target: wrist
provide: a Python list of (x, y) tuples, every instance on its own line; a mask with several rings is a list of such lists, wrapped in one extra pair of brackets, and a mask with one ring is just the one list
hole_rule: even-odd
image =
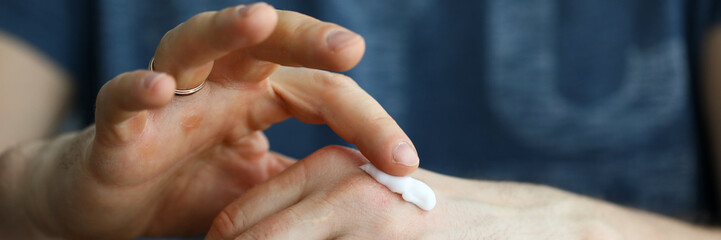
[(0, 171), (0, 180), (7, 185), (0, 192), (4, 197), (1, 208), (5, 208), (9, 214), (6, 221), (1, 222), (3, 230), (22, 239), (41, 239), (62, 237), (64, 232), (61, 219), (57, 212), (67, 202), (65, 194), (53, 194), (64, 192), (70, 179), (67, 174), (62, 174), (63, 171), (74, 171), (69, 162), (79, 160), (80, 155), (67, 153), (71, 149), (84, 148), (90, 141), (86, 141), (88, 131), (63, 135), (51, 140), (34, 142), (22, 145), (9, 150), (2, 161), (6, 164)]
[(595, 208), (601, 215), (606, 223), (612, 224), (613, 228), (617, 230), (626, 239), (697, 239), (701, 240), (706, 239), (718, 239), (721, 235), (721, 231), (714, 229), (697, 226), (675, 219), (653, 213), (642, 211), (595, 200), (591, 200), (595, 203)]
[(39, 239), (43, 238), (43, 233), (34, 223), (27, 211), (27, 205), (24, 199), (24, 190), (26, 183), (27, 169), (30, 161), (28, 156), (24, 154), (20, 147), (13, 147), (5, 150), (0, 157), (0, 212), (4, 212), (0, 216), (0, 233), (5, 236), (15, 239)]

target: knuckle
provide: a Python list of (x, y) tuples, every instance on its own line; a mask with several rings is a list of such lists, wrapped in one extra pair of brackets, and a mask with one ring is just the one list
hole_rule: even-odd
[(396, 124), (395, 120), (389, 115), (387, 114), (383, 114), (372, 119), (373, 122), (383, 125), (390, 124)]
[(366, 174), (359, 172), (359, 173), (350, 175), (343, 179), (330, 193), (325, 201), (335, 206), (348, 206), (350, 203), (359, 207), (353, 209), (364, 211), (361, 213), (356, 212), (356, 214), (365, 214), (373, 216), (373, 221), (369, 223), (367, 230), (371, 235), (380, 236), (385, 236), (389, 239), (408, 239), (410, 231), (407, 220), (398, 217), (399, 211), (399, 204), (404, 204), (399, 195), (392, 192), (384, 186), (380, 184)]
[(356, 88), (359, 88), (358, 84), (351, 78), (342, 74), (334, 73), (320, 70), (316, 70), (313, 75), (313, 79), (321, 88), (331, 90), (344, 90)]
[(343, 153), (349, 150), (348, 148), (342, 146), (336, 145), (328, 145), (318, 150), (318, 153), (324, 155), (338, 155)]
[(305, 15), (298, 12), (293, 11), (279, 10), (279, 17), (286, 19), (285, 24), (289, 24), (288, 27), (289, 39), (297, 39), (307, 32), (309, 28), (315, 25), (316, 21), (306, 21), (309, 17)]
[(269, 151), (270, 147), (267, 137), (260, 131), (256, 131), (249, 134), (245, 136), (241, 136), (241, 134), (246, 134), (244, 130), (242, 133), (237, 133), (238, 131), (230, 133), (234, 135), (226, 140), (226, 145), (233, 147), (237, 153), (241, 154), (241, 156), (246, 156), (250, 159), (264, 159), (265, 154)]
[(154, 70), (159, 71), (171, 72), (175, 71), (174, 66), (188, 66), (189, 64), (187, 58), (183, 56), (178, 57), (178, 55), (183, 55), (183, 51), (190, 52), (195, 48), (195, 43), (182, 39), (173, 31), (178, 31), (174, 29), (166, 33), (166, 37), (163, 38), (157, 48), (154, 63)]
[[(392, 132), (396, 136), (402, 137), (406, 135), (402, 132), (394, 119), (384, 111), (374, 113), (378, 116), (371, 117), (369, 121), (368, 128), (373, 131), (380, 132), (388, 132), (388, 133)], [(353, 136), (357, 139), (352, 139), (356, 142), (360, 142), (363, 136)]]
[(279, 214), (271, 217), (258, 224), (255, 225), (250, 229), (242, 233), (242, 235), (237, 239), (248, 239), (252, 240), (259, 239), (270, 239), (277, 235), (288, 231), (292, 225), (297, 224), (300, 218), (300, 214), (291, 208), (284, 210)]
[(237, 239), (246, 240), (264, 240), (269, 238), (270, 236), (268, 233), (261, 230), (255, 229), (252, 230), (245, 233), (240, 237)]
[(176, 39), (177, 32), (180, 27), (184, 25), (184, 23), (182, 23), (175, 28), (165, 33), (158, 44), (155, 54), (154, 70), (155, 69), (159, 69), (158, 62), (159, 64), (158, 58), (161, 58), (166, 55), (172, 52), (170, 48), (171, 45)]
[(356, 174), (351, 174), (347, 176), (340, 181), (337, 186), (338, 190), (348, 190), (353, 192), (361, 190), (364, 190), (370, 186), (372, 182), (369, 177), (364, 174), (360, 172)]
[(172, 65), (186, 66), (187, 62), (185, 57), (171, 57), (183, 52), (191, 52), (197, 48), (197, 41), (187, 37), (198, 33), (190, 33), (193, 31), (197, 31), (196, 29), (202, 28), (205, 22), (210, 22), (215, 21), (214, 19), (217, 12), (213, 11), (208, 11), (197, 14), (188, 20), (178, 25), (174, 28), (164, 34), (160, 41), (156, 50), (156, 56), (155, 69), (160, 70), (168, 70), (163, 66), (174, 66)]
[(347, 155), (352, 152), (355, 150), (353, 150), (343, 146), (335, 145), (330, 145), (322, 148), (317, 151), (316, 151), (315, 155), (318, 155), (318, 157), (312, 158), (309, 159), (318, 159), (315, 161), (320, 161), (326, 163), (327, 163), (328, 159), (343, 159), (345, 158), (341, 156)]
[(242, 228), (244, 224), (244, 214), (240, 211), (231, 212), (228, 208), (224, 208), (219, 214), (213, 221), (212, 226), (210, 231), (224, 239), (233, 238), (237, 235)]
[(357, 202), (363, 206), (363, 209), (375, 209), (381, 212), (387, 212), (393, 203), (400, 200), (398, 196), (363, 172), (357, 172), (359, 173), (349, 175), (338, 183), (332, 191), (334, 193), (328, 197), (337, 198), (341, 198), (347, 201)]
[(337, 166), (351, 166), (355, 167), (359, 166), (363, 163), (367, 162), (358, 150), (352, 149), (347, 147), (336, 145), (330, 145), (324, 147), (313, 153), (313, 157), (307, 157), (308, 169), (321, 169), (327, 166), (331, 162)]

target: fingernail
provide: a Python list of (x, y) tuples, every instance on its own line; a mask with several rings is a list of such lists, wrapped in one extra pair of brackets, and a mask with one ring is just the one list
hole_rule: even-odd
[(236, 12), (239, 16), (243, 17), (242, 16), (246, 15), (248, 11), (248, 7), (244, 5), (240, 5), (236, 7)]
[(394, 163), (406, 166), (415, 166), (419, 164), (419, 158), (417, 154), (409, 144), (405, 142), (401, 142), (395, 148), (393, 153)]
[(238, 15), (242, 17), (247, 15), (249, 14), (255, 9), (263, 3), (255, 3), (247, 6), (243, 5), (239, 5), (236, 10)]
[(152, 88), (157, 81), (159, 79), (165, 75), (167, 74), (161, 73), (152, 72), (145, 76), (141, 82), (142, 87), (147, 90), (152, 89)]
[(333, 51), (340, 49), (360, 36), (356, 34), (349, 31), (343, 30), (337, 30), (328, 34), (326, 41), (329, 48)]

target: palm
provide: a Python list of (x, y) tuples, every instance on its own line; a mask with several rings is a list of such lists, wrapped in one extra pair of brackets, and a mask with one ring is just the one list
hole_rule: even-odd
[[(135, 152), (137, 157), (122, 159), (136, 170), (125, 172), (124, 181), (129, 181), (140, 186), (147, 184), (155, 185), (153, 192), (144, 187), (139, 188), (138, 199), (127, 199), (131, 201), (141, 201), (150, 203), (150, 211), (144, 206), (138, 206), (137, 210), (154, 214), (149, 219), (147, 229), (149, 235), (166, 235), (170, 233), (197, 233), (207, 229), (213, 217), (227, 204), (251, 187), (266, 180), (289, 165), (289, 161), (268, 151), (268, 143), (258, 126), (251, 126), (250, 106), (257, 105), (257, 101), (271, 97), (266, 95), (272, 93), (267, 77), (263, 74), (254, 76), (242, 76), (247, 80), (266, 79), (261, 81), (240, 82), (235, 79), (220, 79), (211, 77), (203, 91), (189, 97), (177, 97), (165, 108), (150, 111), (131, 121), (145, 122), (144, 132), (128, 151)], [(231, 74), (223, 68), (225, 62), (219, 61), (210, 76), (227, 76)], [(277, 106), (272, 106), (264, 112), (271, 114), (278, 111)], [(267, 65), (270, 71), (275, 65)], [(158, 189), (164, 189), (160, 195)]]
[[(365, 46), (362, 38), (336, 25), (326, 23), (292, 12), (276, 11), (266, 4), (254, 4), (255, 9), (236, 7), (200, 14), (166, 34), (156, 52), (155, 70), (169, 73), (173, 78), (141, 71), (122, 74), (102, 88), (98, 98), (94, 141), (85, 168), (77, 168), (86, 176), (82, 181), (68, 180), (67, 201), (73, 210), (63, 215), (62, 222), (84, 223), (88, 218), (95, 222), (91, 225), (84, 224), (70, 225), (71, 231), (89, 236), (189, 235), (202, 233), (224, 206), (253, 186), (288, 167), (294, 161), (270, 152), (262, 130), (291, 116), (308, 123), (326, 123), (343, 138), (354, 144), (380, 168), (396, 175), (407, 175), (417, 167), (417, 163), (394, 164), (391, 158), (391, 150), (402, 143), (411, 144), (410, 140), (379, 104), (347, 77), (313, 68), (341, 71), (348, 70), (360, 61)], [(172, 97), (172, 88), (187, 88), (196, 86), (206, 80), (206, 87), (191, 96)], [(330, 36), (341, 36), (341, 44), (330, 44)], [(279, 64), (309, 68), (278, 67)]]

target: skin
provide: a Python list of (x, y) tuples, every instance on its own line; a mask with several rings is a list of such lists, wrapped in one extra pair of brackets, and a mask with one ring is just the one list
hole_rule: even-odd
[[(236, 15), (239, 9), (234, 7), (217, 12), (202, 13), (172, 30), (162, 39), (155, 56), (155, 69), (167, 76), (140, 70), (122, 74), (105, 85), (98, 95), (96, 124), (82, 131), (47, 140), (22, 144), (5, 151), (0, 158), (0, 213), (0, 233), (12, 239), (127, 239), (139, 236), (193, 236), (208, 232), (208, 239), (270, 239), (285, 238), (394, 239), (427, 238), (433, 239), (484, 238), (518, 239), (539, 238), (566, 239), (699, 239), (720, 237), (718, 230), (701, 228), (655, 215), (624, 208), (543, 186), (467, 180), (444, 176), (395, 162), (392, 150), (401, 142), (412, 143), (387, 113), (349, 78), (323, 70), (343, 71), (353, 67), (362, 57), (364, 45), (361, 36), (346, 38), (348, 42), (332, 48), (324, 41), (327, 36), (344, 28), (296, 13), (276, 11), (265, 3), (246, 7), (243, 17)], [(309, 123), (326, 123), (344, 139), (358, 146), (361, 152), (339, 147), (327, 147), (299, 162), (270, 151), (262, 130), (291, 116)], [(392, 175), (411, 175), (429, 184), (436, 192), (439, 204), (431, 212), (424, 212), (387, 190), (357, 168), (368, 161)], [(197, 87), (206, 77), (209, 82), (203, 90), (191, 96), (173, 97), (172, 89)], [(41, 60), (28, 66), (44, 66)], [(46, 81), (63, 81), (60, 76)]]
[(210, 240), (223, 239), (539, 239), (717, 239), (721, 234), (716, 230), (704, 229), (659, 216), (623, 208), (599, 201), (544, 186), (506, 182), (476, 181), (445, 176), (421, 169), (410, 175), (428, 184), (435, 191), (438, 205), (430, 211), (424, 211), (405, 201), (377, 182), (358, 167), (368, 162), (357, 150), (335, 146), (330, 146), (317, 151), (270, 180), (252, 189), (225, 208), (215, 220), (206, 238)]
[[(356, 145), (388, 173), (405, 176), (417, 168), (417, 162), (409, 166), (394, 162), (393, 148), (400, 142), (412, 143), (379, 104), (347, 77), (318, 69), (295, 67), (279, 67), (278, 63), (343, 71), (357, 64), (364, 52), (364, 42), (361, 37), (335, 24), (325, 23), (297, 13), (277, 11), (267, 4), (260, 3), (199, 14), (166, 34), (156, 52), (155, 69), (163, 74), (140, 70), (122, 74), (106, 84), (97, 95), (96, 124), (81, 132), (69, 134), (47, 142), (37, 142), (12, 149), (4, 155), (2, 171), (5, 185), (2, 207), (28, 221), (22, 222), (4, 218), (2, 230), (20, 236), (79, 238), (131, 238), (139, 236), (198, 235), (207, 231), (212, 220), (222, 208), (245, 191), (291, 165), (294, 161), (268, 150), (268, 142), (261, 131), (292, 116), (304, 122), (327, 124), (346, 140)], [(203, 90), (190, 96), (173, 97), (173, 89), (197, 85), (207, 78), (208, 82)], [(350, 34), (343, 43), (334, 47), (326, 43), (326, 37), (339, 31)]]

